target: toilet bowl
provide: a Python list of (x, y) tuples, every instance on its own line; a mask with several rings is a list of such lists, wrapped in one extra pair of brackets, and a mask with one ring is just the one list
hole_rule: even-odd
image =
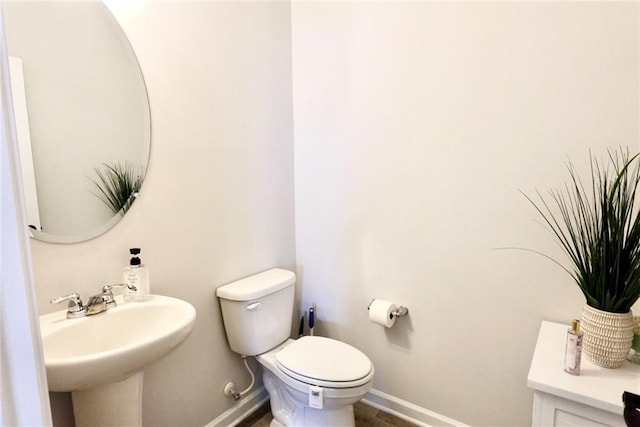
[(290, 426), (354, 426), (353, 404), (363, 398), (371, 388), (374, 376), (374, 367), (368, 357), (356, 348), (337, 340), (316, 336), (305, 336), (296, 340), (288, 338), (292, 322), (295, 276), (292, 272), (280, 269), (272, 269), (218, 288), (216, 293), (220, 301), (227, 339), (232, 350), (244, 356), (254, 356), (263, 368), (263, 382), (270, 397), (273, 419), (271, 427)]
[[(353, 404), (362, 399), (372, 387), (374, 372), (373, 366), (367, 357), (357, 349), (339, 341), (327, 338), (306, 336), (296, 340), (288, 340), (277, 348), (255, 357), (263, 368), (263, 381), (271, 399), (271, 409), (275, 422), (271, 426), (354, 426)], [(313, 396), (314, 391), (323, 396)]]

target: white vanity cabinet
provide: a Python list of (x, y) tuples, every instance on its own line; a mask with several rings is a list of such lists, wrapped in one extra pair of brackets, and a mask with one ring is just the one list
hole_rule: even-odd
[(625, 361), (622, 367), (617, 369), (608, 369), (599, 367), (589, 362), (583, 355), (580, 376), (570, 375), (564, 372), (564, 356), (567, 326), (560, 324), (544, 321), (541, 326), (528, 377), (528, 386), (534, 390), (532, 426), (536, 427), (540, 426), (577, 427), (616, 426), (624, 427), (622, 394), (626, 390), (640, 395), (640, 365)]

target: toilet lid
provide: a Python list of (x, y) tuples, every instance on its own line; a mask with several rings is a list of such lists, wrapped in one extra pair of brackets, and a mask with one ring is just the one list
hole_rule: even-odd
[(365, 383), (371, 379), (373, 367), (371, 362), (365, 354), (348, 344), (328, 338), (313, 336), (305, 336), (288, 345), (276, 354), (276, 362), (283, 372), (296, 379), (313, 384), (331, 387), (354, 387)]

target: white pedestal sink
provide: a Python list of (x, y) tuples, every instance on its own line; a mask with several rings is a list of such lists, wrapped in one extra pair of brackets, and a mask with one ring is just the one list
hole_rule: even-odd
[(196, 312), (192, 305), (179, 299), (153, 294), (148, 301), (124, 303), (117, 297), (118, 306), (96, 315), (73, 319), (66, 319), (66, 309), (39, 317), (40, 322), (49, 390), (57, 392), (72, 392), (76, 426), (142, 425), (141, 404), (143, 371), (145, 367), (163, 357), (181, 344), (191, 331), (195, 322)]

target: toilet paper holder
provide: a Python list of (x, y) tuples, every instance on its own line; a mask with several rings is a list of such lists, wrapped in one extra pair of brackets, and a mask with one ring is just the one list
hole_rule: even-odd
[[(403, 305), (399, 305), (396, 311), (391, 312), (392, 317), (403, 317), (407, 315), (409, 311), (407, 307)], [(373, 298), (370, 302), (367, 307), (367, 310), (369, 310), (371, 306), (371, 305), (375, 300), (377, 298)]]

